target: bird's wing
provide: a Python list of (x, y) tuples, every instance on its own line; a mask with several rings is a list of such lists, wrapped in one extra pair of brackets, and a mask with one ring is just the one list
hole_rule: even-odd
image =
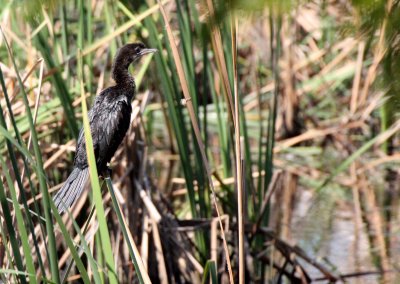
[[(84, 133), (84, 128), (83, 126), (80, 130), (76, 146), (76, 150), (74, 164), (79, 167), (83, 168), (87, 167), (86, 149)], [(91, 127), (92, 138), (93, 136), (93, 129), (92, 125), (93, 125), (95, 120), (97, 119), (96, 114), (101, 107), (103, 101), (106, 94), (106, 90), (104, 90), (98, 95), (96, 97), (92, 107), (89, 111), (88, 113), (89, 123)], [(94, 141), (93, 142), (94, 146), (95, 154), (96, 156), (96, 149)]]
[(102, 171), (106, 165), (111, 159), (124, 137), (129, 126), (130, 122), (131, 107), (129, 102), (123, 99), (123, 96), (118, 96), (115, 94), (110, 94), (106, 97), (105, 97), (100, 109), (93, 108), (93, 119), (91, 122), (91, 129), (97, 165), (100, 169), (98, 170)]
[[(92, 108), (89, 112), (89, 120), (93, 142), (94, 151), (96, 159), (97, 166), (100, 172), (104, 170), (107, 164), (111, 159), (124, 137), (129, 127), (130, 122), (131, 106), (126, 96), (120, 93), (111, 87), (102, 91), (96, 98)], [(86, 149), (83, 129), (82, 129), (79, 136), (77, 144), (77, 149), (75, 159), (75, 165), (82, 167), (87, 167)]]

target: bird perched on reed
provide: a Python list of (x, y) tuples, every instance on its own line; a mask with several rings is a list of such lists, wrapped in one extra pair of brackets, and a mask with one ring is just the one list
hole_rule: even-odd
[[(93, 105), (88, 114), (94, 150), (98, 172), (102, 174), (108, 171), (107, 163), (109, 163), (126, 134), (130, 124), (130, 120), (132, 109), (131, 102), (135, 95), (135, 82), (128, 70), (129, 65), (136, 61), (144, 55), (155, 52), (157, 49), (146, 48), (144, 44), (140, 43), (134, 43), (126, 45), (119, 49), (115, 57), (112, 68), (112, 77), (115, 81), (115, 85), (105, 89), (98, 94), (95, 99)], [(81, 195), (89, 175), (89, 171), (87, 159), (83, 127), (80, 131), (77, 143), (73, 170), (64, 184), (54, 197), (54, 202), (61, 214), (74, 203), (75, 200)]]

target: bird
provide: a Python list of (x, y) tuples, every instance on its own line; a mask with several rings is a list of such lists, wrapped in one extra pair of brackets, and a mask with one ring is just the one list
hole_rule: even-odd
[[(128, 69), (131, 64), (138, 60), (144, 55), (152, 53), (158, 49), (148, 48), (142, 43), (131, 43), (125, 45), (118, 50), (114, 59), (111, 72), (111, 76), (116, 84), (103, 90), (96, 96), (92, 106), (88, 113), (96, 164), (99, 173), (103, 176), (110, 171), (107, 165), (123, 140), (129, 128), (132, 109), (131, 102), (136, 93), (136, 88), (135, 81)], [(72, 171), (63, 185), (53, 198), (53, 200), (60, 214), (64, 213), (76, 200), (82, 193), (89, 175), (85, 141), (83, 127), (80, 131), (77, 142), (75, 156)]]

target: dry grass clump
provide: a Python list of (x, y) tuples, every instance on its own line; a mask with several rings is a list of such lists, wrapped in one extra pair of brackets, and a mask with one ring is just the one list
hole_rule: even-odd
[[(321, 281), (337, 282), (350, 280), (395, 283), (398, 278), (399, 186), (399, 122), (396, 110), (399, 104), (398, 63), (398, 3), (390, 1), (369, 3), (324, 1), (302, 3), (258, 1), (248, 5), (243, 1), (180, 1), (164, 0), (133, 3), (102, 1), (52, 2), (51, 6), (32, 6), (25, 11), (14, 2), (1, 8), (0, 81), (1, 85), (0, 156), (0, 279), (5, 283), (73, 282), (94, 283), (206, 283), (254, 283), (277, 282), (306, 283)], [(75, 138), (87, 115), (87, 107), (99, 91), (112, 83), (109, 77), (111, 58), (122, 43), (141, 41), (161, 52), (143, 61), (135, 73), (139, 93), (132, 103), (133, 111), (130, 131), (111, 163), (112, 179), (94, 180), (68, 214), (59, 217), (50, 198), (66, 178), (72, 162)]]

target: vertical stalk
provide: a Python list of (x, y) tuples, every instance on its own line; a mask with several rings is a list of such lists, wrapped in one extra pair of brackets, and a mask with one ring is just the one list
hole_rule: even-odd
[(207, 173), (212, 193), (212, 197), (215, 208), (217, 214), (221, 232), (228, 269), (230, 281), (230, 283), (234, 283), (233, 280), (233, 276), (229, 252), (227, 244), (223, 226), (222, 224), (220, 211), (218, 207), (215, 191), (214, 183), (212, 179), (212, 174), (211, 169), (208, 162), (203, 141), (201, 136), (199, 127), (191, 99), (190, 94), (185, 75), (183, 71), (183, 67), (169, 22), (168, 18), (162, 4), (160, 0), (158, 0), (159, 7), (164, 20), (165, 25), (168, 38), (173, 55), (173, 56), (181, 86), (187, 105), (189, 115), (201, 155), (204, 167)]
[(50, 268), (53, 280), (58, 284), (60, 280), (59, 275), (58, 262), (55, 238), (52, 218), (50, 206), (50, 198), (45, 178), (45, 174), (43, 168), (43, 164), (41, 152), (38, 143), (38, 139), (35, 127), (33, 122), (33, 118), (24, 85), (21, 79), (16, 63), (9, 45), (7, 39), (5, 38), (3, 30), (0, 28), (2, 35), (15, 70), (22, 94), (23, 99), (28, 119), (29, 125), (31, 132), (33, 145), (36, 161), (37, 170), (37, 174), (39, 181), (39, 186), (42, 194), (42, 198), (43, 208), (45, 216), (46, 222), (46, 228), (48, 240), (49, 255), (50, 261)]
[(83, 124), (86, 149), (87, 156), (90, 174), (90, 179), (93, 190), (93, 199), (94, 199), (99, 226), (102, 248), (108, 273), (109, 283), (118, 283), (117, 276), (115, 270), (115, 263), (112, 251), (110, 236), (105, 215), (98, 175), (93, 145), (93, 141), (91, 133), (87, 107), (84, 89), (84, 85), (82, 76), (83, 68), (82, 55), (81, 50), (78, 50), (78, 69), (80, 90), (82, 101)]
[(232, 9), (231, 15), (232, 55), (233, 78), (234, 104), (235, 139), (236, 177), (237, 194), (238, 210), (237, 214), (238, 218), (238, 239), (239, 269), (239, 284), (244, 284), (244, 242), (243, 219), (243, 185), (242, 160), (241, 141), (239, 111), (238, 81), (237, 66), (237, 33), (238, 21), (234, 10)]

